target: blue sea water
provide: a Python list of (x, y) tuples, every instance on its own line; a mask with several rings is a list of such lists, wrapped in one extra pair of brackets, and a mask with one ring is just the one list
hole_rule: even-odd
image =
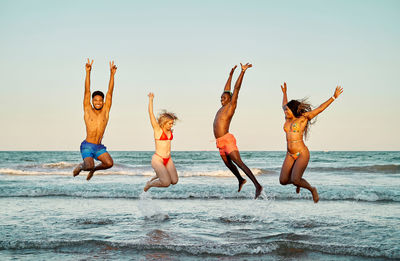
[(400, 152), (311, 152), (311, 159), (304, 177), (314, 186), (318, 188), (321, 202), (314, 204), (308, 191), (304, 190), (296, 195), (294, 185), (283, 186), (279, 184), (279, 172), (286, 152), (241, 152), (242, 159), (252, 170), (265, 189), (262, 198), (254, 200), (254, 187), (249, 179), (241, 192), (237, 193), (237, 180), (224, 166), (217, 151), (173, 152), (172, 157), (177, 168), (180, 179), (177, 185), (166, 188), (153, 188), (147, 193), (142, 192), (145, 182), (154, 174), (150, 162), (153, 152), (110, 152), (116, 163), (112, 169), (99, 172), (88, 183), (84, 172), (76, 178), (72, 177), (72, 169), (81, 160), (79, 152), (5, 152), (0, 152), (0, 260), (241, 260), (400, 260)]

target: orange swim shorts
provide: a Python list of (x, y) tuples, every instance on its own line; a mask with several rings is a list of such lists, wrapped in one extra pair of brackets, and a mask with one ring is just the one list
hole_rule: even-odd
[(233, 151), (238, 151), (238, 149), (236, 145), (236, 140), (234, 136), (230, 133), (228, 133), (223, 136), (219, 138), (216, 140), (216, 144), (217, 148), (219, 148), (220, 155), (230, 154)]

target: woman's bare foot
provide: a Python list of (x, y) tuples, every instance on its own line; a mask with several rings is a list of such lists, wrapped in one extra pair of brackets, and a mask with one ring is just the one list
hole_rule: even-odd
[(150, 182), (153, 181), (159, 177), (157, 176), (153, 177), (150, 179)]
[(86, 177), (87, 181), (88, 181), (93, 177), (94, 171), (95, 170), (91, 170), (88, 174), (87, 179)]
[(244, 179), (240, 182), (239, 183), (239, 187), (238, 192), (240, 192), (243, 186), (247, 181), (248, 180)]
[(316, 188), (314, 187), (313, 186), (311, 191), (314, 203), (317, 203), (319, 200), (319, 195)]
[(154, 181), (153, 177), (150, 181), (146, 182), (146, 184), (144, 188), (144, 191), (147, 192), (150, 188), (151, 187), (150, 184), (153, 179)]
[(300, 192), (300, 188), (301, 187), (297, 186), (296, 191), (297, 194), (301, 193)]
[(73, 177), (78, 176), (76, 175), (80, 175), (79, 174), (82, 170), (82, 164), (78, 164), (73, 171)]
[(256, 188), (255, 199), (257, 199), (260, 195), (263, 189), (263, 188), (260, 184), (259, 187)]

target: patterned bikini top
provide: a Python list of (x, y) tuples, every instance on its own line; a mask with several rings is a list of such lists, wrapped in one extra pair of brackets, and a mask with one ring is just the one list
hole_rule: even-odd
[(283, 127), (285, 128), (283, 128), (285, 132), (301, 133), (300, 132), (300, 124), (296, 122), (292, 122), (290, 126), (290, 129)]

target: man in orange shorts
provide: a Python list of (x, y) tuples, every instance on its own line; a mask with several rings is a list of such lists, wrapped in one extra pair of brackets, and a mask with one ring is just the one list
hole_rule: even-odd
[(219, 149), (221, 157), (225, 164), (237, 178), (239, 182), (239, 187), (238, 191), (240, 191), (242, 187), (246, 182), (246, 181), (240, 174), (236, 166), (243, 170), (248, 177), (252, 180), (256, 188), (255, 197), (256, 198), (260, 195), (263, 188), (259, 183), (251, 171), (242, 161), (237, 147), (235, 138), (229, 131), (230, 122), (235, 112), (239, 92), (245, 71), (253, 65), (248, 63), (241, 66), (242, 70), (236, 82), (233, 93), (230, 92), (231, 88), (231, 82), (234, 71), (237, 66), (234, 66), (231, 71), (223, 92), (221, 96), (221, 102), (222, 106), (218, 111), (215, 117), (213, 125), (213, 129), (216, 140), (216, 144)]

